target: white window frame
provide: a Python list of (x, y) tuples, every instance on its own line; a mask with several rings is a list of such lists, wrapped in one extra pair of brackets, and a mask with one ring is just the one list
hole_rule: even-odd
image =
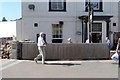
[[(103, 12), (103, 1), (101, 0), (90, 0), (90, 3), (92, 8), (93, 6), (93, 10), (96, 12)], [(85, 11), (88, 11), (88, 2), (89, 0), (85, 0)], [(98, 5), (95, 5), (96, 4)]]
[(66, 11), (66, 7), (65, 0), (50, 0), (49, 9), (51, 11)]
[[(63, 39), (63, 26), (61, 24), (52, 24), (52, 39)], [(53, 37), (54, 35), (58, 35), (59, 37)], [(56, 31), (58, 31), (57, 33)], [(61, 34), (61, 37), (60, 37)], [(57, 30), (57, 29), (59, 29)], [(57, 26), (58, 25), (58, 26)], [(58, 27), (58, 28), (57, 28)], [(55, 28), (56, 28), (56, 29)]]
[[(100, 0), (91, 0), (91, 5), (93, 5), (93, 9), (95, 10), (99, 10), (100, 8)], [(97, 3), (97, 7), (96, 5)]]

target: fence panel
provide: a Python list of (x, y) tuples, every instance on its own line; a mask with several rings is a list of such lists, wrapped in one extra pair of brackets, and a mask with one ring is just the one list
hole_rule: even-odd
[[(91, 43), (93, 44), (48, 44), (45, 49), (46, 55), (46, 59), (61, 59), (59, 60), (72, 59), (76, 60), (79, 59), (95, 59), (100, 58), (98, 59), (103, 58), (109, 58), (110, 56), (110, 52), (109, 48), (107, 44), (97, 44)], [(22, 43), (22, 59), (34, 59), (38, 53), (37, 44), (35, 43)]]

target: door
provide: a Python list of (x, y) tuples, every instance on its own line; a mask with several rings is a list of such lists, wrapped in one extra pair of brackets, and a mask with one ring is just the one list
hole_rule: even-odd
[(92, 30), (92, 42), (95, 43), (102, 43), (102, 23), (93, 23)]

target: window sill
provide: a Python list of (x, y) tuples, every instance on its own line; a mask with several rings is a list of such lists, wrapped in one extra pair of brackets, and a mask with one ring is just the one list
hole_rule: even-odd
[(49, 10), (49, 12), (68, 12), (65, 10)]

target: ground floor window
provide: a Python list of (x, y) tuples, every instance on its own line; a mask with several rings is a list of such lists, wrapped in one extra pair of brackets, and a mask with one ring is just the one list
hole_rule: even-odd
[(93, 23), (92, 30), (92, 42), (95, 43), (102, 43), (102, 23)]
[(61, 24), (52, 24), (52, 43), (62, 43), (63, 37), (63, 25)]

